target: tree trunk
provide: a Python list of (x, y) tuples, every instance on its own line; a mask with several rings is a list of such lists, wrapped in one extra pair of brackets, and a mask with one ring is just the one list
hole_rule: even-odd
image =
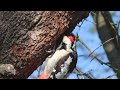
[(0, 78), (3, 78), (14, 79), (12, 78), (21, 79), (19, 78), (24, 79), (31, 75), (34, 70), (40, 65), (42, 64), (45, 59), (45, 58), (50, 54), (45, 51), (49, 49), (50, 49), (58, 38), (62, 34), (66, 31), (68, 31), (68, 33), (72, 31), (76, 25), (78, 23), (83, 19), (87, 17), (89, 13), (88, 11), (1, 11), (0, 14)]
[(105, 12), (101, 11), (102, 12), (97, 12), (96, 15), (95, 22), (96, 20), (96, 25), (98, 32), (100, 38), (103, 44), (105, 41), (112, 39), (110, 38), (114, 38), (114, 39), (110, 41), (103, 45), (104, 48), (108, 58), (112, 67), (116, 74), (117, 74), (118, 78), (120, 78), (120, 54), (119, 47), (117, 43), (116, 34), (115, 30), (117, 29), (110, 24), (113, 23), (111, 16), (109, 12)]

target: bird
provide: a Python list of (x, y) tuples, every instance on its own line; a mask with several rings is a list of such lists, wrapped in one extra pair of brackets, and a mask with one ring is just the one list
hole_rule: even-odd
[(76, 40), (74, 35), (72, 34), (68, 34), (70, 35), (65, 35), (64, 34), (63, 39), (61, 43), (58, 47), (54, 53), (48, 60), (47, 65), (46, 63), (43, 73), (36, 79), (63, 79), (67, 77), (74, 69), (76, 67), (77, 59), (77, 53), (74, 47), (75, 45)]

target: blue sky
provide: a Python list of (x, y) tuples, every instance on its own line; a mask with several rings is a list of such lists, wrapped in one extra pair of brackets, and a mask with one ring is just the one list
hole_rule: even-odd
[[(90, 57), (86, 57), (91, 53), (79, 42), (78, 41), (76, 45), (77, 47), (77, 51), (79, 57), (78, 58), (77, 66), (81, 71), (85, 73), (89, 73), (95, 78), (99, 79), (108, 77), (108, 76), (113, 75), (115, 74), (112, 69), (105, 65), (101, 65), (96, 59), (94, 59), (91, 61), (92, 58)], [(100, 45), (101, 45), (101, 41), (100, 40), (97, 32), (96, 31), (92, 32), (92, 29), (96, 29), (94, 28), (93, 28), (95, 24), (91, 22), (93, 22), (92, 16), (90, 14), (86, 21), (85, 20), (80, 28), (77, 25), (75, 28), (73, 32), (75, 35), (77, 32), (82, 41), (84, 41), (84, 42), (92, 51)], [(99, 56), (96, 56), (104, 62), (109, 62), (107, 57), (104, 51), (103, 47), (101, 47), (95, 51), (94, 54)], [(120, 19), (120, 13), (118, 10), (113, 17), (113, 20), (115, 23), (119, 21)], [(37, 78), (38, 72), (36, 69), (33, 73), (28, 79), (33, 79)], [(71, 73), (68, 78), (69, 79), (77, 79), (77, 75), (75, 73)], [(115, 76), (110, 77), (112, 79), (116, 79), (117, 77)], [(79, 56), (80, 55), (86, 55), (84, 56)], [(81, 23), (80, 21), (79, 26)]]

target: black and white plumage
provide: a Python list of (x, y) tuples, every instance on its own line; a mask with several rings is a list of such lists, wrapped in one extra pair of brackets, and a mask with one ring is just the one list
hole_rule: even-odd
[(54, 54), (49, 58), (44, 70), (43, 74), (38, 77), (38, 79), (62, 79), (68, 76), (70, 72), (71, 73), (73, 71), (76, 66), (77, 60), (77, 54), (75, 50), (74, 48), (73, 50), (73, 46), (75, 43), (75, 37), (72, 35), (68, 35), (70, 36), (64, 36), (62, 42), (56, 50)]
[(76, 52), (72, 52), (70, 53), (64, 57), (62, 58), (60, 58), (62, 59), (58, 61), (55, 68), (54, 69), (50, 77), (52, 79), (61, 79), (65, 78), (73, 71), (76, 66), (77, 60), (77, 53)]

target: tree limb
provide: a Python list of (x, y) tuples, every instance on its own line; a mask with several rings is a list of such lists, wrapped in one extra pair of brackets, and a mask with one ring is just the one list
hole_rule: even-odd
[(113, 26), (109, 23), (113, 23), (112, 19), (109, 12), (105, 11), (100, 11), (102, 12), (96, 12), (96, 18), (94, 18), (94, 19), (96, 23), (96, 27), (100, 38), (102, 42), (103, 43), (108, 40), (112, 38), (116, 38), (103, 45), (104, 48), (108, 58), (110, 62), (112, 67), (113, 67), (113, 69), (117, 74), (118, 78), (120, 78), (120, 54), (117, 44), (116, 35), (116, 31), (114, 30), (116, 30), (115, 26)]
[(45, 58), (50, 54), (45, 51), (49, 49), (50, 49), (62, 34), (66, 32), (69, 33), (74, 29), (77, 24), (89, 15), (89, 12), (87, 11), (1, 11), (0, 14), (0, 64), (9, 64), (13, 65), (16, 72), (15, 75), (8, 77), (0, 77), (1, 78), (26, 78), (31, 75), (34, 70), (40, 65), (44, 62)]

